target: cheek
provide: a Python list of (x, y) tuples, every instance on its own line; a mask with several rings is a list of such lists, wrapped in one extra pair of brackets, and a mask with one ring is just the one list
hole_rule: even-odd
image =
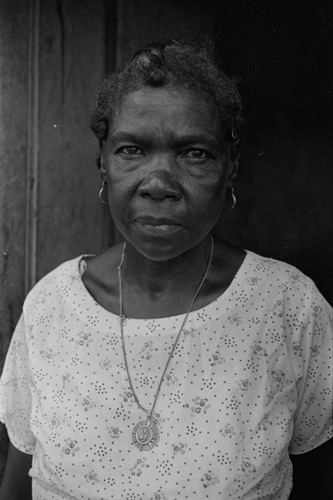
[(129, 196), (128, 191), (122, 189), (118, 184), (115, 184), (109, 188), (109, 206), (112, 216), (117, 219), (122, 218), (126, 215), (130, 201), (131, 197)]
[(195, 199), (198, 204), (202, 206), (212, 207), (214, 206), (218, 207), (222, 205), (226, 188), (224, 177), (216, 175), (217, 176), (209, 176), (201, 182), (194, 185)]
[(126, 201), (135, 190), (137, 182), (136, 176), (134, 171), (130, 172), (126, 171), (124, 168), (120, 169), (116, 162), (112, 162), (114, 163), (108, 165), (106, 172), (107, 180), (109, 188), (109, 195), (111, 200), (117, 201), (117, 203), (126, 203)]

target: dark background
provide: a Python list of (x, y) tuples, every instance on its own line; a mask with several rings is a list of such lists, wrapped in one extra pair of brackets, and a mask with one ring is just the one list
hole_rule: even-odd
[(288, 2), (227, 2), (229, 9), (218, 8), (221, 22), (217, 29), (217, 42), (223, 65), (229, 73), (241, 76), (241, 88), (244, 100), (245, 127), (242, 169), (240, 174), (238, 190), (238, 211), (227, 224), (229, 236), (238, 244), (292, 263), (311, 276), (329, 301), (333, 303), (333, 261), (332, 257), (333, 239), (333, 147), (332, 143), (333, 125), (332, 3), (305, 0)]

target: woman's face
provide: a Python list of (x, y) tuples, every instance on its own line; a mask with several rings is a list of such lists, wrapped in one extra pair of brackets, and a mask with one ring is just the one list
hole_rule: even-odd
[(221, 214), (226, 186), (235, 167), (230, 158), (230, 146), (224, 141), (218, 114), (212, 102), (203, 95), (183, 89), (144, 87), (125, 96), (115, 116), (102, 152), (102, 172), (107, 178), (110, 210), (115, 223), (125, 239), (147, 258), (158, 261), (169, 260), (198, 245), (214, 227)]

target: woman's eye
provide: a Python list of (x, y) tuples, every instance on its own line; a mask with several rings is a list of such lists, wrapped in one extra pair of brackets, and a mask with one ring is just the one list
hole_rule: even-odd
[(140, 155), (142, 154), (142, 150), (140, 148), (133, 146), (123, 146), (117, 150), (117, 153), (120, 153), (126, 156), (135, 156)]
[(183, 157), (196, 160), (204, 160), (209, 158), (210, 157), (209, 153), (205, 150), (201, 149), (190, 149), (183, 154)]

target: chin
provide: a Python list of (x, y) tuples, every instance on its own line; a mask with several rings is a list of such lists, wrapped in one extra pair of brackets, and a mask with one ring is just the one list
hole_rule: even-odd
[(191, 238), (189, 238), (184, 235), (168, 239), (164, 238), (163, 239), (155, 238), (140, 240), (133, 238), (126, 238), (129, 244), (134, 247), (137, 252), (143, 257), (151, 261), (160, 262), (166, 262), (177, 258), (186, 252), (195, 248), (208, 236), (205, 234), (201, 237), (193, 238), (193, 234)]
[(159, 262), (164, 262), (172, 260), (178, 257), (182, 254), (187, 250), (183, 245), (165, 244), (151, 243), (152, 244), (140, 245), (135, 245), (135, 249), (145, 258), (152, 261)]

